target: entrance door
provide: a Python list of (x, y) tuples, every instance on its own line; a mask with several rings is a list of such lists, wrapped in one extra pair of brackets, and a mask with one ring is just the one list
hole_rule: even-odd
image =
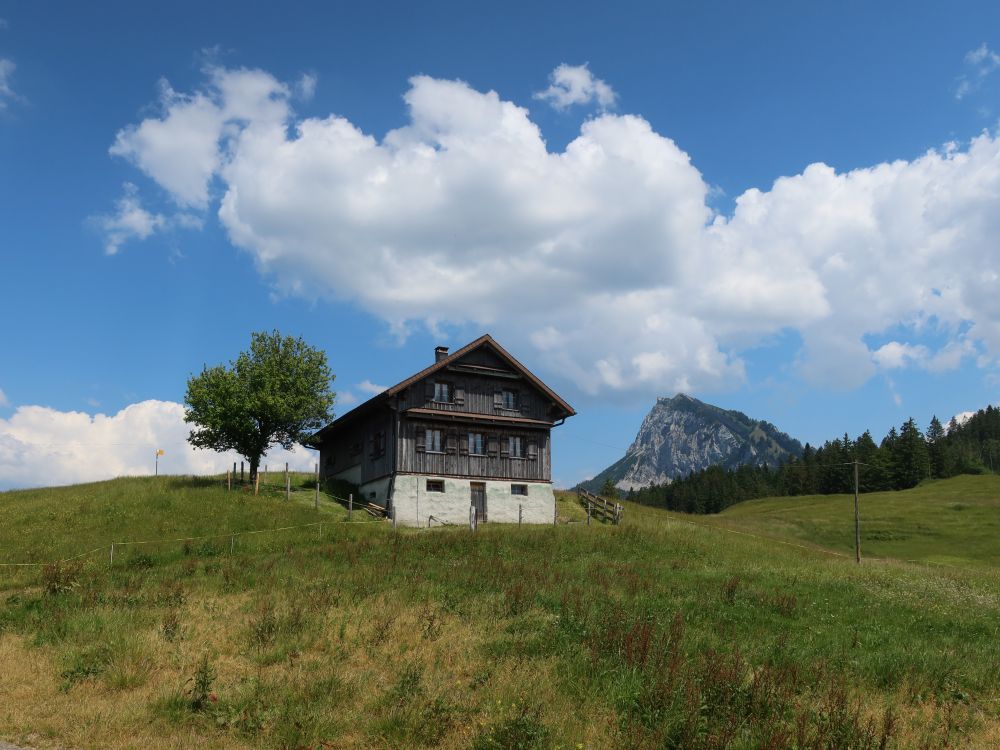
[(477, 522), (482, 523), (487, 521), (486, 488), (485, 483), (481, 482), (471, 482), (471, 504), (475, 509)]

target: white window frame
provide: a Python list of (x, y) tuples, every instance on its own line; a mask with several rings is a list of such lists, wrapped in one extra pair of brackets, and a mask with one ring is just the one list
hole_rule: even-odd
[[(526, 497), (528, 494), (528, 484), (511, 484), (511, 496), (517, 496)], [(516, 492), (515, 488), (519, 488)], [(523, 489), (523, 491), (519, 490)]]
[[(426, 492), (443, 493), (445, 492), (445, 484), (444, 480), (436, 480), (428, 479), (426, 481), (425, 488)], [(432, 490), (432, 483), (436, 487)]]

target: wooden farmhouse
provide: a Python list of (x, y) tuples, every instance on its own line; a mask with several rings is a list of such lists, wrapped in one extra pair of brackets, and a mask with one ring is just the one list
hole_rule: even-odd
[(435, 363), (348, 412), (315, 434), (310, 444), (320, 452), (320, 469), (323, 479), (342, 479), (359, 486), (363, 501), (375, 503), (395, 512), (397, 524), (425, 527), (435, 522), (468, 523), (474, 506), (479, 522), (519, 522), (519, 512), (524, 523), (551, 523), (555, 514), (551, 475), (551, 429), (576, 413), (572, 407), (486, 334), (450, 355), (446, 346), (435, 348)]

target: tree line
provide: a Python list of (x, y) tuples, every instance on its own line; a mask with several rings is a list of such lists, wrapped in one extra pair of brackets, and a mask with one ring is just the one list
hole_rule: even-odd
[(715, 466), (675, 478), (672, 482), (627, 491), (627, 500), (690, 513), (716, 513), (736, 503), (763, 497), (847, 493), (854, 492), (854, 475), (851, 462), (860, 461), (859, 486), (861, 493), (907, 489), (928, 478), (944, 478), (962, 474), (981, 474), (1000, 470), (1000, 409), (990, 405), (960, 424), (954, 417), (946, 429), (935, 415), (924, 434), (911, 417), (899, 429), (894, 428), (877, 444), (869, 431), (852, 440), (847, 434), (815, 448), (807, 443), (800, 457), (794, 457), (777, 467), (746, 465), (731, 469)]

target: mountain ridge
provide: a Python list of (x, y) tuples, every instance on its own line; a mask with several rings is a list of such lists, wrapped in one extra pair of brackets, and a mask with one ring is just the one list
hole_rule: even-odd
[(801, 455), (802, 445), (768, 421), (753, 419), (740, 411), (722, 409), (681, 392), (672, 397), (658, 397), (653, 407), (645, 417), (634, 440), (624, 456), (591, 479), (579, 483), (580, 487), (597, 493), (609, 478), (621, 490), (665, 483), (677, 477), (715, 465), (721, 465), (727, 468), (749, 463), (775, 466), (791, 456)]

